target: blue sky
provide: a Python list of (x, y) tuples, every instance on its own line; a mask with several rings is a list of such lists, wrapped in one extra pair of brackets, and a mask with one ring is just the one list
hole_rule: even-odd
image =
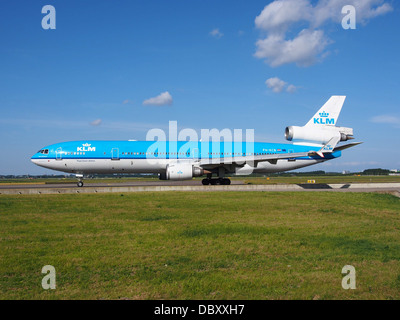
[[(209, 129), (254, 129), (257, 141), (284, 142), (284, 128), (289, 125), (303, 125), (333, 95), (347, 95), (338, 125), (354, 128), (356, 140), (365, 143), (343, 153), (341, 158), (306, 170), (353, 171), (379, 167), (400, 170), (400, 99), (399, 95), (400, 49), (399, 2), (378, 0), (342, 0), (212, 1), (204, 0), (182, 1), (121, 1), (15, 1), (5, 0), (0, 3), (0, 138), (3, 154), (9, 155), (0, 159), (0, 174), (39, 174), (52, 172), (35, 166), (30, 161), (31, 155), (44, 146), (57, 142), (85, 139), (145, 139), (147, 131), (153, 128), (168, 128), (168, 121), (178, 120), (178, 128)], [(356, 30), (343, 30), (341, 9), (344, 4), (355, 4), (357, 19)], [(42, 29), (42, 7), (49, 4), (56, 8), (56, 30)], [(280, 79), (281, 87), (267, 86), (266, 81), (272, 78)]]

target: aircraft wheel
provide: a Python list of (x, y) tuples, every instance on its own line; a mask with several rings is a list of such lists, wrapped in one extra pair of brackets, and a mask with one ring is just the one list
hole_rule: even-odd
[(220, 184), (223, 185), (229, 185), (230, 184), (230, 180), (226, 178), (220, 178), (222, 179), (218, 179), (220, 180)]
[(209, 185), (210, 183), (210, 179), (203, 179), (202, 182), (203, 185)]
[(83, 182), (81, 181), (80, 180), (77, 184), (78, 187), (83, 187)]

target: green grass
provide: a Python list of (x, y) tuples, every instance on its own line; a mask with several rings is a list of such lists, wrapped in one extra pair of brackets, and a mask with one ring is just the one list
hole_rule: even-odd
[[(125, 194), (0, 196), (0, 299), (279, 299), (400, 299), (400, 199), (387, 194), (310, 192), (285, 193), (271, 192), (167, 192)], [(53, 265), (57, 273), (57, 290), (43, 290), (41, 285), (43, 265)], [(356, 270), (357, 290), (343, 290), (341, 270), (344, 265), (353, 265)]]

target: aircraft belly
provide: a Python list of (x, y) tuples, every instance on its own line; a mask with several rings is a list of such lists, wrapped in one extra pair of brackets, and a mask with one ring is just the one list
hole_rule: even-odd
[(73, 172), (84, 173), (159, 173), (164, 171), (166, 166), (165, 160), (149, 159), (121, 159), (117, 160), (105, 159), (78, 159), (73, 161), (70, 165)]
[(276, 165), (275, 163), (275, 165), (268, 162), (262, 162), (258, 164), (254, 171), (256, 173), (271, 172), (271, 173), (275, 172), (288, 171), (305, 167), (319, 163), (324, 161), (318, 160), (302, 160), (290, 161), (285, 159), (283, 160), (278, 160)]

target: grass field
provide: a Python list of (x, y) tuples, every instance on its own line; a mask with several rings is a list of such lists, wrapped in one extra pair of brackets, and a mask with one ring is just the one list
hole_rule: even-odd
[[(284, 193), (272, 192), (223, 192), (213, 193), (160, 192), (155, 193), (0, 196), (0, 299), (400, 299), (400, 199), (388, 194), (309, 192)], [(356, 268), (356, 290), (344, 290), (341, 285), (343, 276), (340, 271), (347, 264)], [(43, 275), (41, 270), (47, 264), (56, 268), (56, 290), (44, 290), (41, 286)]]

